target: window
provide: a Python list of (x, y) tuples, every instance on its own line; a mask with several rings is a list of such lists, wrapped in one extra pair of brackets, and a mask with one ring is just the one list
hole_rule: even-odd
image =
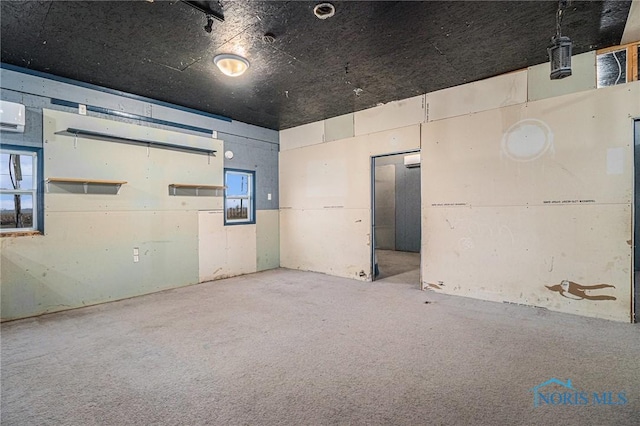
[(230, 169), (226, 169), (225, 172), (225, 224), (242, 224), (255, 223), (254, 192), (255, 172)]
[(0, 230), (4, 232), (34, 231), (38, 229), (39, 200), (38, 187), (38, 161), (37, 152), (20, 149), (1, 149), (0, 155)]
[(627, 70), (627, 53), (626, 49), (620, 49), (620, 50), (599, 54), (597, 56), (597, 88), (627, 83), (627, 78), (626, 72)]

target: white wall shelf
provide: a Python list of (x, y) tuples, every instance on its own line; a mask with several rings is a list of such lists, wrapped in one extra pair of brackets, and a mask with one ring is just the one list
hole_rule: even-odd
[(49, 192), (49, 183), (76, 184), (83, 184), (84, 193), (87, 194), (89, 186), (91, 185), (114, 186), (116, 189), (116, 194), (118, 194), (120, 190), (121, 186), (128, 183), (127, 181), (111, 180), (92, 179), (76, 178), (48, 178), (46, 180), (47, 192)]
[[(226, 188), (225, 186), (215, 185), (188, 184), (180, 184), (177, 183), (169, 185), (170, 194), (174, 196), (179, 195), (209, 196), (208, 195), (202, 194), (199, 190), (211, 190), (215, 193), (210, 196), (222, 196), (222, 191)], [(182, 194), (178, 194), (177, 191), (179, 189), (193, 190), (193, 193)]]

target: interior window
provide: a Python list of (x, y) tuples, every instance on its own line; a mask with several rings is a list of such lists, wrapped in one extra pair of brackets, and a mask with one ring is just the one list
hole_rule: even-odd
[(244, 171), (227, 169), (225, 172), (225, 224), (232, 224), (255, 223), (254, 212), (254, 185), (255, 173), (251, 171)]
[(2, 149), (0, 153), (0, 232), (10, 232), (34, 230), (38, 230), (38, 196), (37, 192), (38, 180), (38, 160), (36, 151), (8, 150)]

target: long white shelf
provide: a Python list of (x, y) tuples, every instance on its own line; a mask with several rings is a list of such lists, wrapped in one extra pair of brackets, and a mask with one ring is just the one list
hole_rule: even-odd
[(58, 134), (77, 137), (79, 136), (92, 139), (105, 140), (122, 143), (141, 145), (158, 148), (197, 153), (206, 154), (210, 156), (215, 156), (216, 150), (180, 145), (154, 141), (117, 136), (104, 133), (80, 129), (74, 128), (68, 128), (66, 129), (55, 133)]
[(49, 192), (49, 183), (54, 183), (83, 184), (84, 189), (84, 193), (87, 194), (89, 185), (112, 185), (117, 188), (116, 193), (117, 194), (119, 193), (121, 186), (128, 183), (127, 181), (111, 180), (94, 179), (78, 178), (57, 178), (47, 178), (46, 180), (47, 192)]
[(195, 196), (200, 196), (200, 189), (211, 190), (215, 190), (217, 196), (222, 196), (217, 192), (223, 190), (227, 187), (218, 185), (194, 184), (181, 184), (176, 183), (168, 185), (171, 190), (171, 195), (177, 195), (177, 189), (195, 189)]

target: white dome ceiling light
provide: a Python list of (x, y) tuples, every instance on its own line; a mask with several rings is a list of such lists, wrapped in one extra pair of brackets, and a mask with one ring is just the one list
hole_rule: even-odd
[(220, 70), (224, 74), (231, 77), (237, 77), (243, 74), (248, 69), (250, 65), (249, 61), (245, 58), (241, 56), (233, 54), (220, 54), (215, 56), (213, 60), (215, 64)]

